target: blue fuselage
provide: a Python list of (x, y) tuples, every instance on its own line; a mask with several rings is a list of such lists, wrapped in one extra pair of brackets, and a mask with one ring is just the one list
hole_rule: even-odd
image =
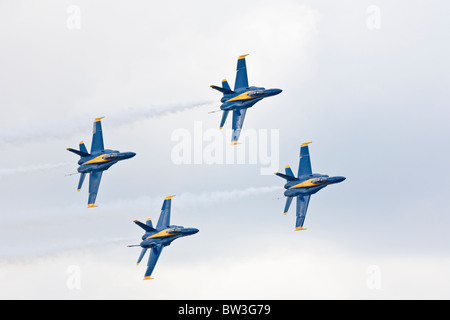
[(181, 226), (176, 226), (172, 225), (162, 230), (158, 230), (151, 232), (146, 232), (142, 237), (142, 241), (140, 245), (143, 248), (150, 248), (156, 245), (160, 245), (167, 246), (171, 244), (171, 242), (179, 238), (195, 234), (200, 230), (193, 228), (185, 228)]
[(126, 152), (122, 153), (118, 151), (106, 149), (86, 157), (82, 157), (78, 162), (79, 167), (77, 172), (84, 173), (89, 173), (95, 170), (103, 171), (109, 169), (113, 165), (119, 161), (128, 159), (134, 157), (136, 154), (132, 152)]
[(258, 102), (267, 97), (273, 96), (278, 94), (283, 91), (280, 89), (266, 89), (262, 87), (249, 87), (245, 88), (239, 89), (237, 91), (231, 94), (225, 94), (221, 100), (222, 104), (220, 108), (225, 111), (228, 110), (232, 110), (238, 108), (242, 109), (251, 107)]
[(284, 187), (286, 190), (284, 193), (285, 196), (290, 197), (301, 195), (311, 195), (316, 193), (327, 186), (331, 184), (339, 183), (345, 180), (345, 177), (338, 176), (334, 177), (329, 177), (328, 175), (318, 174), (309, 174), (311, 175), (301, 176), (296, 179), (287, 182)]

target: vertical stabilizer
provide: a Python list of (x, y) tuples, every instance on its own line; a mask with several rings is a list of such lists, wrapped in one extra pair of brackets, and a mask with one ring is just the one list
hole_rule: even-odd
[(89, 154), (87, 149), (83, 141), (82, 140), (79, 144), (79, 148), (81, 152), (88, 154)]
[[(223, 79), (222, 82), (222, 88), (228, 90), (228, 91), (232, 91), (231, 88), (228, 83), (226, 79)], [(225, 93), (224, 94), (225, 96)]]

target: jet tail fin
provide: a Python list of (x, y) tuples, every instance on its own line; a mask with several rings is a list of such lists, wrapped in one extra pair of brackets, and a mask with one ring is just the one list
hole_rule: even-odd
[(90, 153), (88, 152), (86, 147), (83, 141), (82, 140), (79, 144), (79, 148), (81, 152), (88, 154)]
[(290, 166), (286, 166), (285, 168), (285, 172), (287, 176), (295, 177), (292, 170), (291, 170)]
[(230, 87), (226, 79), (222, 80), (222, 87), (220, 87), (212, 85), (211, 88), (212, 88), (219, 91), (223, 93), (224, 95), (229, 94), (235, 93)]
[(231, 90), (231, 88), (228, 83), (226, 79), (223, 79), (222, 82), (222, 88), (232, 92), (234, 93), (235, 92)]
[(85, 145), (84, 142), (80, 142), (79, 146), (80, 150), (76, 150), (71, 148), (67, 148), (67, 150), (76, 154), (80, 156), (81, 157), (85, 157), (90, 156), (90, 155), (87, 150)]

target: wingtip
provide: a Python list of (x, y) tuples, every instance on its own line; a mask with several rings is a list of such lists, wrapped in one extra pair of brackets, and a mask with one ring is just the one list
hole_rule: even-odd
[(237, 141), (232, 141), (231, 144), (234, 145), (243, 144)]
[(250, 54), (246, 54), (239, 56), (238, 60), (239, 59), (243, 59)]
[(301, 147), (303, 147), (307, 146), (313, 142), (311, 140), (310, 142), (306, 142), (301, 145)]
[(150, 276), (146, 276), (148, 277), (144, 277), (144, 280), (150, 280), (155, 279), (150, 277)]
[(91, 208), (98, 207), (98, 205), (92, 204), (88, 204), (88, 208)]
[(94, 122), (96, 122), (100, 121), (104, 118), (106, 117), (103, 116), (101, 117), (95, 118)]
[(168, 196), (163, 200), (167, 200), (171, 199), (177, 195), (170, 195), (172, 196)]
[(296, 231), (307, 230), (307, 228), (299, 227), (298, 227), (295, 229)]

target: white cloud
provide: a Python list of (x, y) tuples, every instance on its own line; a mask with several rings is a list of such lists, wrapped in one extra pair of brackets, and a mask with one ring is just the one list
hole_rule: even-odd
[[(367, 30), (367, 4), (349, 3), (278, 1), (235, 1), (219, 6), (214, 1), (135, 2), (78, 0), (82, 22), (79, 30), (66, 29), (68, 3), (51, 1), (25, 10), (25, 2), (0, 3), (1, 70), (0, 79), (1, 200), (0, 231), (0, 293), (1, 297), (90, 298), (104, 297), (163, 298), (409, 298), (448, 297), (447, 202), (448, 116), (448, 42), (443, 41), (449, 26), (444, 5), (412, 4), (404, 0), (380, 5), (382, 20), (381, 30)], [(207, 115), (207, 111), (218, 108), (220, 95), (208, 87), (225, 77), (233, 84), (237, 56), (248, 53), (249, 84), (283, 88), (283, 93), (254, 107), (246, 118), (246, 128), (280, 129), (280, 165), (297, 166), (299, 143), (312, 140), (313, 170), (347, 176), (345, 183), (315, 195), (311, 201), (306, 234), (293, 232), (293, 209), (286, 217), (282, 215), (283, 202), (270, 200), (282, 192), (282, 181), (276, 177), (260, 176), (257, 168), (247, 165), (174, 165), (170, 160), (170, 134), (178, 128), (189, 128), (199, 120), (205, 129), (217, 128), (221, 114)], [(96, 211), (86, 209), (86, 189), (76, 193), (77, 178), (62, 177), (75, 169), (76, 159), (65, 148), (90, 137), (92, 118), (104, 115), (105, 146), (138, 153), (136, 157), (104, 174)], [(141, 233), (132, 220), (158, 217), (163, 197), (177, 193), (173, 206), (173, 222), (201, 229), (197, 235), (178, 241), (165, 250), (155, 272), (156, 282), (142, 282), (143, 266), (134, 267), (139, 252), (124, 246), (138, 241)], [(79, 265), (82, 272), (82, 291), (67, 290), (67, 266)], [(367, 290), (367, 267), (378, 266), (381, 274), (381, 290)], [(215, 100), (214, 108), (188, 108), (198, 102)], [(62, 164), (68, 161), (74, 165), (69, 172)], [(149, 106), (167, 106), (173, 113)]]
[[(179, 240), (165, 249), (154, 272), (154, 280), (144, 281), (145, 264), (135, 266), (139, 252), (130, 248), (108, 245), (82, 250), (77, 250), (51, 257), (35, 260), (31, 263), (16, 263), (0, 266), (1, 298), (14, 298), (73, 299), (77, 298), (94, 299), (449, 299), (448, 288), (450, 281), (447, 270), (450, 266), (450, 260), (430, 256), (416, 255), (380, 256), (353, 252), (310, 238), (308, 247), (291, 243), (276, 244), (247, 251), (249, 246), (243, 245), (241, 250), (234, 239), (229, 243), (232, 248), (225, 250), (223, 255), (211, 259), (188, 239)], [(66, 284), (71, 274), (67, 272), (72, 265), (78, 266), (80, 271), (80, 290), (70, 290)], [(367, 284), (371, 276), (370, 267), (376, 265), (380, 272), (379, 288), (373, 289)], [(182, 261), (178, 256), (188, 249), (192, 259)], [(264, 244), (267, 240), (255, 238)]]

